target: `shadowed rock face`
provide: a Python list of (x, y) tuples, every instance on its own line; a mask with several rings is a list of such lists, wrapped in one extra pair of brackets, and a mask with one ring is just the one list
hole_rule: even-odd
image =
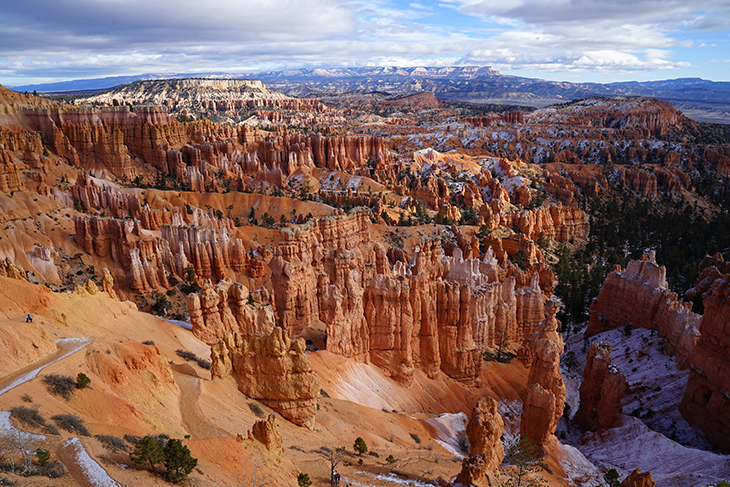
[(564, 348), (564, 343), (561, 335), (557, 332), (558, 322), (555, 317), (562, 303), (556, 298), (547, 299), (545, 321), (534, 338), (531, 348), (533, 358), (528, 378), (528, 391), (524, 404), (520, 430), (521, 434), (527, 434), (532, 442), (541, 446), (545, 446), (550, 436), (554, 434), (557, 423), (563, 413), (566, 390), (559, 368), (560, 357)]
[(583, 429), (608, 429), (622, 410), (621, 401), (627, 388), (626, 379), (617, 368), (611, 366), (611, 344), (606, 342), (592, 344), (587, 356), (586, 364), (580, 389), (580, 408), (576, 414), (576, 419)]
[(319, 381), (311, 368), (310, 362), (304, 354), (305, 344), (302, 338), (292, 342), (285, 330), (277, 327), (267, 337), (244, 341), (239, 334), (226, 334), (222, 341), (211, 347), (212, 371), (213, 378), (222, 378), (230, 375), (236, 380), (239, 390), (247, 396), (261, 401), (295, 424), (313, 429), (316, 410), (316, 400), (320, 390)]
[(730, 450), (730, 400), (726, 391), (730, 391), (730, 358), (728, 352), (730, 348), (730, 274), (725, 274), (714, 281), (709, 296), (704, 300), (705, 311), (699, 326), (701, 336), (692, 356), (688, 385), (680, 409), (684, 417), (701, 428), (713, 444), (725, 450)]
[(641, 260), (631, 261), (623, 272), (620, 267), (609, 273), (599, 293), (590, 306), (590, 319), (585, 333), (591, 335), (626, 326), (639, 327), (657, 330), (664, 339), (667, 353), (675, 355), (679, 369), (687, 368), (699, 335), (698, 329), (700, 316), (691, 311), (692, 305), (679, 299), (676, 294), (669, 291), (665, 277), (667, 272), (664, 266), (657, 266), (653, 252)]
[(484, 486), (490, 485), (489, 476), (494, 473), (504, 457), (504, 449), (501, 439), (504, 428), (504, 422), (497, 410), (498, 402), (492, 398), (480, 398), (472, 413), (472, 417), (468, 423), (466, 429), (470, 447), (470, 456), (463, 461), (461, 471), (456, 478), (456, 484)]

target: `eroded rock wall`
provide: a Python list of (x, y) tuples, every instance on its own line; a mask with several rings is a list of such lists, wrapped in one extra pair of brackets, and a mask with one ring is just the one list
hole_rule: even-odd
[(705, 312), (699, 326), (700, 338), (692, 356), (689, 378), (686, 391), (679, 409), (685, 418), (702, 429), (713, 444), (726, 451), (730, 451), (730, 386), (730, 318), (730, 274), (725, 274), (714, 281), (710, 293), (704, 302)]
[(270, 263), (279, 324), (295, 337), (301, 335), (304, 329), (327, 327), (327, 350), (346, 356), (371, 361), (402, 382), (409, 383), (417, 367), (433, 378), (441, 371), (458, 380), (471, 381), (480, 374), (483, 361), (481, 352), (494, 346), (498, 336), (518, 345), (533, 334), (543, 315), (544, 292), (540, 285), (541, 273), (513, 276), (488, 252), (484, 259), (464, 259), (460, 248), (452, 249), (453, 256), (445, 256), (439, 240), (423, 241), (414, 251), (409, 264), (398, 259), (392, 267), (385, 249), (371, 242), (369, 212), (358, 208), (347, 215), (324, 218), (286, 229)]
[(654, 329), (664, 338), (666, 350), (672, 355), (676, 356), (678, 366), (683, 369), (688, 365), (699, 334), (698, 329), (700, 316), (691, 311), (692, 304), (684, 302), (669, 290), (665, 277), (666, 269), (657, 265), (653, 252), (641, 260), (631, 261), (623, 271), (619, 268), (608, 274), (599, 293), (590, 305), (590, 317), (586, 333), (591, 335), (626, 326)]

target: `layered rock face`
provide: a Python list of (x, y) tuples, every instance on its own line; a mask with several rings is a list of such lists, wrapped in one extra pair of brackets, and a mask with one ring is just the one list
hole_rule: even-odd
[(275, 314), (271, 305), (268, 292), (263, 288), (251, 293), (246, 286), (227, 278), (213, 286), (210, 280), (206, 280), (200, 292), (188, 295), (187, 306), (194, 335), (202, 341), (209, 345), (214, 345), (223, 339), (227, 334), (235, 333), (243, 340), (247, 341), (268, 336), (275, 327)]
[(497, 410), (498, 402), (491, 398), (480, 398), (467, 425), (466, 432), (469, 440), (470, 450), (470, 456), (463, 461), (461, 472), (457, 475), (455, 484), (485, 486), (491, 485), (489, 475), (494, 473), (504, 458), (504, 449), (501, 439), (504, 429), (504, 422)]
[(544, 447), (554, 433), (558, 421), (563, 413), (566, 390), (559, 368), (560, 358), (564, 348), (564, 343), (561, 335), (557, 332), (558, 322), (555, 316), (559, 310), (562, 303), (556, 298), (547, 299), (545, 320), (532, 343), (531, 349), (534, 356), (528, 377), (528, 389), (526, 398), (524, 402), (520, 428), (521, 434), (526, 434), (532, 442)]
[(616, 418), (622, 411), (621, 401), (627, 389), (627, 383), (626, 379), (617, 368), (611, 365), (611, 344), (606, 342), (592, 344), (587, 356), (583, 377), (583, 381), (580, 388), (580, 408), (576, 414), (576, 420), (583, 429), (606, 429), (610, 427)]
[(102, 258), (109, 256), (115, 262), (119, 262), (130, 276), (129, 288), (140, 293), (146, 293), (161, 286), (169, 287), (166, 275), (174, 275), (181, 279), (185, 277), (185, 268), (192, 268), (199, 278), (220, 280), (228, 277), (229, 270), (238, 273), (246, 273), (253, 277), (262, 277), (264, 270), (263, 263), (251, 257), (244, 247), (242, 240), (229, 238), (227, 224), (216, 219), (200, 218), (195, 220), (200, 225), (184, 225), (181, 217), (173, 214), (172, 225), (161, 225), (159, 238), (143, 232), (140, 220), (124, 220), (112, 218), (88, 217), (74, 217), (75, 229), (75, 241), (88, 253)]
[(628, 325), (656, 330), (664, 339), (666, 350), (672, 355), (676, 356), (678, 367), (685, 368), (691, 358), (693, 349), (699, 335), (698, 329), (700, 316), (691, 312), (692, 304), (684, 302), (669, 290), (665, 279), (666, 268), (657, 266), (653, 252), (639, 261), (631, 261), (623, 272), (618, 268), (608, 274), (598, 295), (591, 304), (589, 321), (586, 334), (591, 335), (618, 328)]
[(300, 335), (305, 328), (327, 325), (327, 350), (346, 356), (368, 360), (385, 369), (397, 379), (408, 384), (416, 367), (434, 378), (440, 370), (459, 380), (472, 380), (479, 375), (483, 361), (480, 352), (494, 346), (497, 335), (505, 334), (509, 341), (519, 344), (533, 333), (542, 317), (544, 295), (540, 285), (540, 274), (536, 272), (519, 285), (516, 276), (509, 276), (488, 251), (484, 259), (464, 259), (459, 248), (454, 249), (452, 257), (444, 256), (440, 241), (422, 241), (407, 266), (400, 260), (391, 267), (386, 250), (371, 243), (369, 212), (354, 209), (349, 215), (324, 218), (286, 229), (270, 263), (277, 310), (281, 326), (294, 336)]
[(699, 327), (701, 336), (692, 356), (689, 379), (684, 397), (680, 406), (680, 410), (685, 418), (702, 429), (713, 444), (725, 450), (730, 450), (730, 399), (727, 391), (730, 391), (730, 328), (730, 274), (725, 274), (714, 281), (709, 295), (704, 302), (706, 308)]
[(239, 390), (249, 397), (261, 401), (295, 424), (313, 429), (316, 410), (316, 400), (320, 390), (320, 385), (305, 354), (305, 344), (302, 338), (292, 342), (285, 330), (277, 327), (266, 337), (245, 341), (239, 334), (226, 334), (223, 340), (211, 347), (212, 375), (214, 379), (231, 376), (236, 380)]

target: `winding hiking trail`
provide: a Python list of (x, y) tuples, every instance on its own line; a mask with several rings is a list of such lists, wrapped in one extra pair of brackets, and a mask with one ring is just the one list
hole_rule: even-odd
[[(120, 487), (94, 459), (90, 458), (79, 438), (71, 438), (57, 452), (58, 459), (64, 464), (73, 478), (81, 485), (85, 487)], [(91, 337), (83, 337), (81, 338), (68, 338), (56, 340), (57, 350), (44, 358), (19, 370), (0, 381), (0, 395), (5, 393), (35, 378), (43, 369), (75, 353), (84, 348), (95, 339)], [(44, 440), (44, 436), (16, 430), (10, 421), (10, 412), (0, 411), (0, 434), (12, 434), (23, 437), (27, 442)]]
[(36, 362), (25, 367), (5, 377), (0, 383), (0, 395), (1, 395), (18, 386), (35, 378), (41, 370), (65, 358), (82, 349), (92, 342), (95, 338), (87, 337), (80, 338), (66, 338), (56, 340), (57, 350), (53, 353)]
[(66, 467), (71, 475), (81, 486), (88, 487), (121, 487), (119, 483), (112, 479), (108, 474), (86, 451), (80, 439), (75, 437), (68, 440), (63, 447), (57, 451), (58, 458)]
[(199, 378), (175, 370), (173, 374), (176, 382), (180, 390), (180, 400), (179, 404), (184, 426), (193, 439), (198, 439), (225, 436), (231, 436), (230, 434), (214, 426), (203, 414), (200, 409), (198, 401), (200, 396), (200, 391)]

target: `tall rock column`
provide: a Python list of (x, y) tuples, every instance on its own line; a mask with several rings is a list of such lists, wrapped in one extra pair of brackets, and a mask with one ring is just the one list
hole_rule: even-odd
[(497, 468), (504, 458), (504, 449), (501, 439), (504, 428), (504, 422), (497, 410), (498, 402), (488, 397), (480, 398), (467, 425), (466, 430), (470, 446), (470, 456), (463, 460), (461, 472), (456, 476), (456, 483), (466, 486), (473, 485), (479, 487), (492, 485), (488, 476), (495, 473)]
[(557, 423), (563, 413), (566, 390), (559, 368), (560, 358), (564, 348), (564, 343), (561, 336), (557, 331), (558, 323), (556, 315), (562, 303), (558, 298), (551, 298), (546, 301), (545, 308), (546, 318), (532, 344), (533, 358), (528, 378), (528, 390), (524, 403), (520, 429), (522, 434), (527, 434), (531, 441), (544, 447), (554, 433)]
[(627, 388), (626, 379), (616, 367), (611, 365), (611, 344), (606, 341), (592, 344), (587, 356), (586, 364), (583, 375), (583, 382), (580, 388), (580, 408), (576, 414), (576, 419), (581, 427), (587, 430), (596, 428), (603, 429), (609, 428), (622, 410), (621, 402)]

